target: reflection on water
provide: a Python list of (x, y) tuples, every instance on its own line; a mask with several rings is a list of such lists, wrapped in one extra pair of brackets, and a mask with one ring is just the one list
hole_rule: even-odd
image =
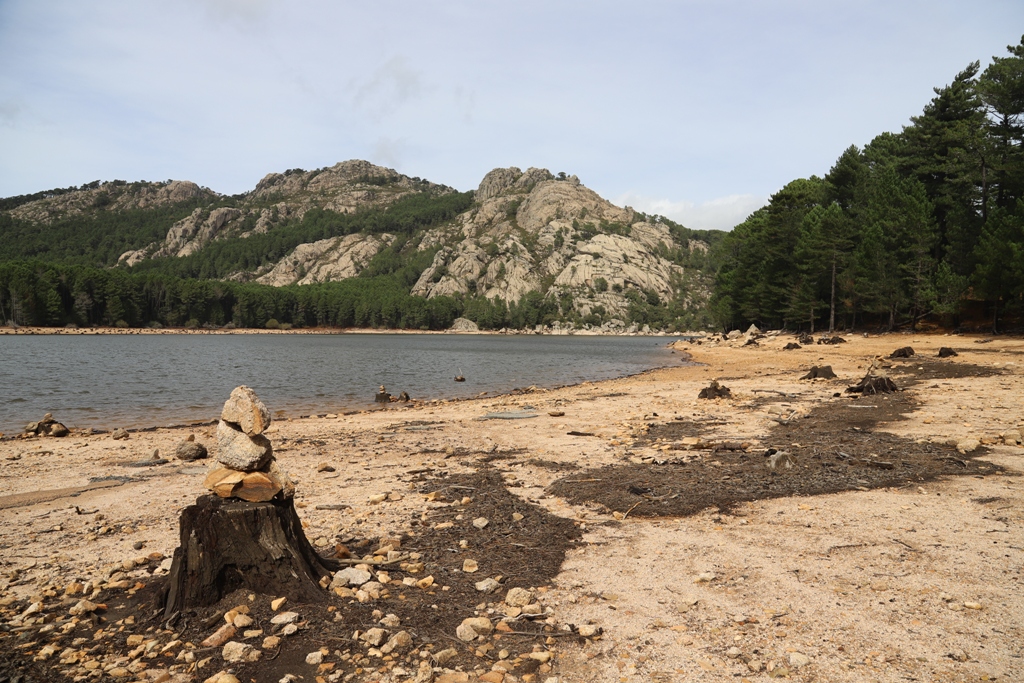
[[(0, 336), (0, 431), (11, 433), (48, 412), (69, 426), (102, 428), (162, 425), (215, 418), (232, 388), (243, 383), (253, 387), (272, 411), (290, 414), (321, 413), (372, 406), (373, 393), (383, 383), (394, 395), (402, 391), (421, 399), (477, 396), (482, 392), (498, 393), (532, 385), (550, 387), (622, 376), (669, 364), (676, 359), (666, 348), (671, 338), (624, 337), (452, 335), (253, 335), (80, 335)], [(458, 373), (466, 376), (464, 384), (452, 381)]]

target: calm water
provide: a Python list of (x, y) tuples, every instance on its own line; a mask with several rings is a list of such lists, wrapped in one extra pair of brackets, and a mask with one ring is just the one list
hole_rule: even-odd
[[(549, 387), (622, 376), (679, 362), (666, 347), (672, 338), (629, 337), (447, 335), (262, 335), (0, 336), (0, 432), (12, 433), (49, 412), (68, 426), (100, 428), (158, 426), (215, 418), (232, 388), (243, 383), (252, 387), (272, 411), (294, 415), (370, 407), (377, 387), (383, 383), (393, 395), (405, 390), (414, 398), (426, 399), (474, 396), (482, 392), (498, 393), (532, 385)], [(467, 378), (463, 384), (452, 381), (460, 372)]]

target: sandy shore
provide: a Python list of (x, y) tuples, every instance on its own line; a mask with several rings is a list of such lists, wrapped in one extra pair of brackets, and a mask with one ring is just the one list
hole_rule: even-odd
[[(310, 539), (325, 548), (351, 533), (370, 538), (405, 533), (411, 520), (442, 504), (428, 501), (404, 475), (418, 470), (456, 474), (494, 467), (516, 497), (576, 523), (584, 541), (572, 549), (542, 599), (557, 624), (594, 625), (604, 634), (581, 641), (549, 639), (554, 658), (537, 673), (507, 676), (504, 681), (754, 681), (782, 675), (801, 681), (1024, 681), (1024, 483), (1024, 447), (1003, 443), (1002, 435), (1024, 426), (1024, 340), (1008, 338), (890, 335), (783, 351), (791, 336), (760, 339), (760, 346), (678, 344), (700, 364), (654, 371), (635, 377), (517, 395), (276, 422), (269, 431), (280, 465), (298, 481), (296, 503)], [(154, 552), (169, 556), (177, 545), (178, 513), (194, 501), (213, 461), (182, 463), (172, 456), (189, 429), (155, 429), (119, 442), (104, 434), (0, 441), (0, 566), (0, 604), (14, 609), (56, 587), (108, 576), (111, 565)], [(945, 345), (960, 354), (942, 362), (964, 371), (913, 384), (906, 392), (913, 411), (871, 429), (922, 444), (981, 443), (980, 458), (1000, 471), (815, 496), (759, 499), (683, 517), (640, 516), (599, 504), (575, 504), (546, 490), (554, 481), (625, 463), (657, 469), (668, 456), (711, 462), (717, 457), (705, 444), (741, 443), (757, 457), (768, 446), (792, 450), (797, 466), (778, 477), (802, 477), (808, 444), (781, 443), (777, 425), (832, 409), (853, 411), (843, 390), (861, 378), (873, 363), (897, 382)], [(701, 425), (699, 438), (648, 439), (645, 434), (681, 422)], [(732, 398), (707, 401), (696, 397), (712, 378), (731, 388)], [(800, 381), (809, 366), (829, 364), (839, 379)], [(224, 666), (215, 660), (182, 679), (202, 681)], [(478, 419), (490, 413), (536, 411), (533, 419)], [(907, 361), (877, 360), (908, 344), (917, 354)], [(192, 431), (214, 452), (213, 426)], [(171, 462), (156, 467), (138, 467), (156, 452)], [(408, 680), (383, 673), (363, 672), (364, 680)], [(314, 681), (316, 667), (295, 673)], [(396, 499), (371, 503), (378, 493)], [(351, 509), (323, 509), (343, 502)]]

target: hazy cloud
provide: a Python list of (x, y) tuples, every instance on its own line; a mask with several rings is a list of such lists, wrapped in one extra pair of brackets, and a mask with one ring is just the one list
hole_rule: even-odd
[(378, 121), (393, 113), (408, 102), (420, 96), (424, 89), (422, 81), (422, 73), (412, 68), (403, 56), (394, 56), (376, 70), (369, 79), (358, 86), (353, 97), (353, 104)]
[(628, 193), (613, 201), (622, 207), (627, 205), (646, 213), (662, 215), (692, 229), (706, 229), (729, 230), (745, 220), (751, 213), (767, 204), (767, 198), (746, 194), (741, 195), (737, 194), (724, 196), (701, 203), (652, 198), (632, 193)]

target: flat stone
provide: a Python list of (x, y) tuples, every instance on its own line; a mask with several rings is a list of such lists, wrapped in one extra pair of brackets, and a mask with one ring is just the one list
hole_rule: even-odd
[(225, 498), (231, 497), (234, 493), (235, 489), (239, 487), (246, 473), (223, 467), (210, 472), (204, 481), (204, 485), (210, 490), (220, 497)]
[(261, 653), (248, 644), (240, 643), (236, 641), (230, 641), (224, 645), (222, 652), (222, 656), (225, 661), (230, 663), (251, 662), (257, 661), (260, 657)]
[(278, 611), (287, 601), (287, 597), (281, 597), (272, 600), (270, 604), (273, 611)]
[(789, 654), (789, 663), (791, 667), (798, 668), (804, 666), (810, 663), (811, 659), (806, 655), (799, 652), (794, 652)]
[(465, 559), (463, 564), (462, 571), (466, 573), (473, 573), (478, 571), (479, 567), (478, 562), (472, 559)]
[(277, 636), (269, 636), (264, 639), (262, 645), (262, 649), (274, 649), (278, 647), (281, 642), (281, 638)]
[(271, 624), (277, 625), (280, 624), (290, 624), (298, 620), (299, 616), (298, 613), (289, 611), (278, 614), (271, 618)]
[(311, 652), (306, 655), (305, 660), (306, 664), (313, 665), (318, 665), (322, 663), (323, 659), (323, 653), (318, 650), (317, 651)]
[(479, 517), (472, 521), (472, 525), (477, 528), (482, 530), (489, 524), (489, 520), (483, 517)]
[(413, 640), (411, 635), (406, 631), (400, 631), (392, 636), (380, 649), (384, 654), (388, 654), (392, 652), (405, 650), (412, 646)]
[(229, 468), (245, 472), (249, 472), (262, 469), (269, 463), (272, 457), (272, 447), (270, 442), (263, 434), (248, 435), (221, 419), (217, 427), (218, 450), (217, 461)]
[(265, 502), (274, 498), (281, 490), (281, 486), (275, 482), (263, 472), (250, 472), (245, 475), (240, 483), (233, 491), (234, 496), (248, 502)]
[(262, 402), (251, 388), (243, 385), (235, 388), (224, 405), (221, 416), (221, 420), (236, 424), (246, 434), (250, 436), (262, 434), (271, 423), (270, 411)]
[(494, 579), (490, 577), (475, 583), (476, 590), (481, 592), (490, 593), (498, 589), (502, 585)]
[(352, 585), (356, 586), (360, 586), (368, 582), (372, 577), (370, 572), (353, 567), (349, 567), (335, 573), (334, 578), (331, 584), (331, 588), (335, 588)]

